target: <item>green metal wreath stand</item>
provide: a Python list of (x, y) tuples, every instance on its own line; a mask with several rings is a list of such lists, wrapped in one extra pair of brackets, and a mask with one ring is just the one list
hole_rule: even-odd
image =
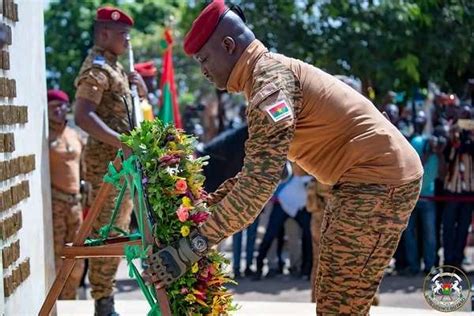
[[(141, 169), (136, 156), (131, 156), (124, 160), (123, 153), (120, 149), (114, 161), (109, 163), (108, 170), (97, 196), (93, 202), (90, 210), (71, 245), (66, 245), (62, 253), (63, 263), (47, 296), (38, 315), (43, 316), (48, 316), (60, 294), (68, 277), (73, 269), (77, 259), (96, 257), (125, 257), (129, 267), (129, 276), (136, 280), (150, 307), (149, 316), (171, 316), (168, 298), (165, 289), (157, 289), (153, 286), (146, 285), (133, 261), (135, 259), (143, 259), (147, 257), (155, 242), (153, 235), (154, 218), (151, 212), (143, 185)], [(128, 188), (133, 201), (134, 211), (138, 224), (138, 232), (130, 234), (120, 229), (114, 225), (124, 194)], [(99, 214), (113, 187), (116, 187), (119, 192), (112, 215), (108, 224), (102, 227), (99, 231), (98, 238), (93, 239), (89, 238), (93, 223)], [(113, 238), (109, 235), (114, 231)]]

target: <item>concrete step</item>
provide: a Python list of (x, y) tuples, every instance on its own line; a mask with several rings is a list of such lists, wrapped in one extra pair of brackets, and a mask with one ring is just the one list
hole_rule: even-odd
[[(315, 315), (315, 304), (309, 303), (289, 303), (254, 301), (239, 301), (236, 303), (242, 307), (233, 315), (238, 316), (261, 316), (296, 315), (300, 316), (309, 315)], [(84, 300), (82, 301), (58, 301), (58, 316), (88, 316), (93, 315), (93, 300)], [(380, 316), (406, 316), (445, 315), (447, 314), (427, 309), (402, 308), (390, 307), (372, 307), (369, 315)], [(149, 310), (149, 306), (145, 300), (118, 300), (116, 303), (116, 309), (121, 315), (128, 316), (145, 316)], [(470, 312), (451, 312), (449, 316), (464, 315), (470, 315)]]

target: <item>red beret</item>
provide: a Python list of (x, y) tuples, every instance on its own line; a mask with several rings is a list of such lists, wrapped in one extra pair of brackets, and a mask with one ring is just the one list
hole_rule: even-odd
[(47, 100), (48, 102), (53, 101), (61, 101), (67, 103), (69, 103), (69, 99), (68, 95), (64, 91), (56, 89), (52, 89), (47, 91)]
[(106, 6), (107, 7), (102, 7), (98, 9), (97, 8), (96, 17), (96, 21), (103, 22), (116, 22), (125, 24), (129, 26), (133, 26), (134, 24), (134, 20), (128, 15), (119, 9), (114, 7)]
[(136, 63), (134, 66), (135, 70), (143, 77), (151, 77), (156, 75), (157, 71), (153, 61), (149, 61), (141, 63)]
[(198, 52), (207, 41), (214, 31), (218, 24), (222, 15), (229, 8), (225, 5), (224, 0), (215, 0), (207, 6), (194, 21), (191, 28), (185, 37), (184, 42), (184, 50), (187, 55), (192, 55)]

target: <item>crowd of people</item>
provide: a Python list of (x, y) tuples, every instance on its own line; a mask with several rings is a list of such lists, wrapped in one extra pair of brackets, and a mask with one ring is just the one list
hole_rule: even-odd
[[(473, 115), (472, 98), (470, 94), (461, 99), (453, 94), (447, 94), (434, 90), (431, 98), (427, 98), (418, 106), (404, 108), (398, 116), (398, 108), (391, 102), (384, 104), (383, 110), (387, 112), (390, 119), (405, 135), (419, 154), (424, 166), (424, 175), (421, 196), (411, 216), (409, 224), (403, 236), (397, 252), (396, 271), (401, 274), (415, 275), (422, 271), (426, 273), (441, 263), (461, 268), (465, 258), (464, 251), (466, 244), (474, 206), (474, 170), (473, 166), (474, 148), (474, 132), (472, 124)], [(442, 246), (442, 261), (440, 261), (439, 250)], [(472, 94), (472, 82), (467, 90)], [(423, 265), (419, 265), (422, 257)]]

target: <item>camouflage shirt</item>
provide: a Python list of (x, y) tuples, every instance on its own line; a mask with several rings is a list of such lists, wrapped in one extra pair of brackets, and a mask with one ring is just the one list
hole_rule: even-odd
[(238, 91), (231, 86), (235, 84), (242, 86), (249, 104), (246, 112), (248, 125), (249, 137), (245, 145), (245, 156), (242, 171), (234, 178), (227, 180), (217, 191), (210, 195), (212, 217), (199, 228), (200, 233), (207, 237), (210, 245), (215, 244), (252, 223), (268, 200), (279, 183), (295, 128), (295, 117), (298, 113), (301, 96), (298, 80), (290, 70), (267, 54), (265, 47), (253, 45), (254, 49), (247, 50), (240, 58), (247, 62), (237, 64), (232, 73), (228, 84), (229, 92)]
[(210, 198), (213, 215), (199, 230), (213, 244), (244, 228), (254, 220), (270, 197), (277, 184), (286, 158), (295, 162), (321, 183), (333, 185), (339, 182), (353, 182), (357, 183), (401, 185), (414, 181), (422, 176), (423, 170), (419, 157), (405, 138), (376, 108), (369, 100), (336, 78), (315, 67), (297, 60), (270, 52), (256, 39), (247, 47), (232, 71), (226, 87), (229, 92), (244, 92), (249, 104), (247, 110), (249, 137), (245, 147), (244, 167), (237, 177), (224, 183)]
[[(117, 60), (117, 56), (96, 46), (94, 46), (85, 60), (75, 81), (76, 91), (76, 98), (80, 97), (88, 100), (96, 105), (96, 114), (103, 120), (105, 124), (116, 132), (121, 133), (129, 131), (129, 125), (127, 115), (126, 106), (123, 98), (125, 97), (129, 106), (131, 106), (130, 92), (128, 78), (122, 66)], [(89, 137), (86, 147), (86, 151), (97, 150), (110, 152), (112, 157), (116, 154), (117, 148), (103, 143), (96, 139)]]

